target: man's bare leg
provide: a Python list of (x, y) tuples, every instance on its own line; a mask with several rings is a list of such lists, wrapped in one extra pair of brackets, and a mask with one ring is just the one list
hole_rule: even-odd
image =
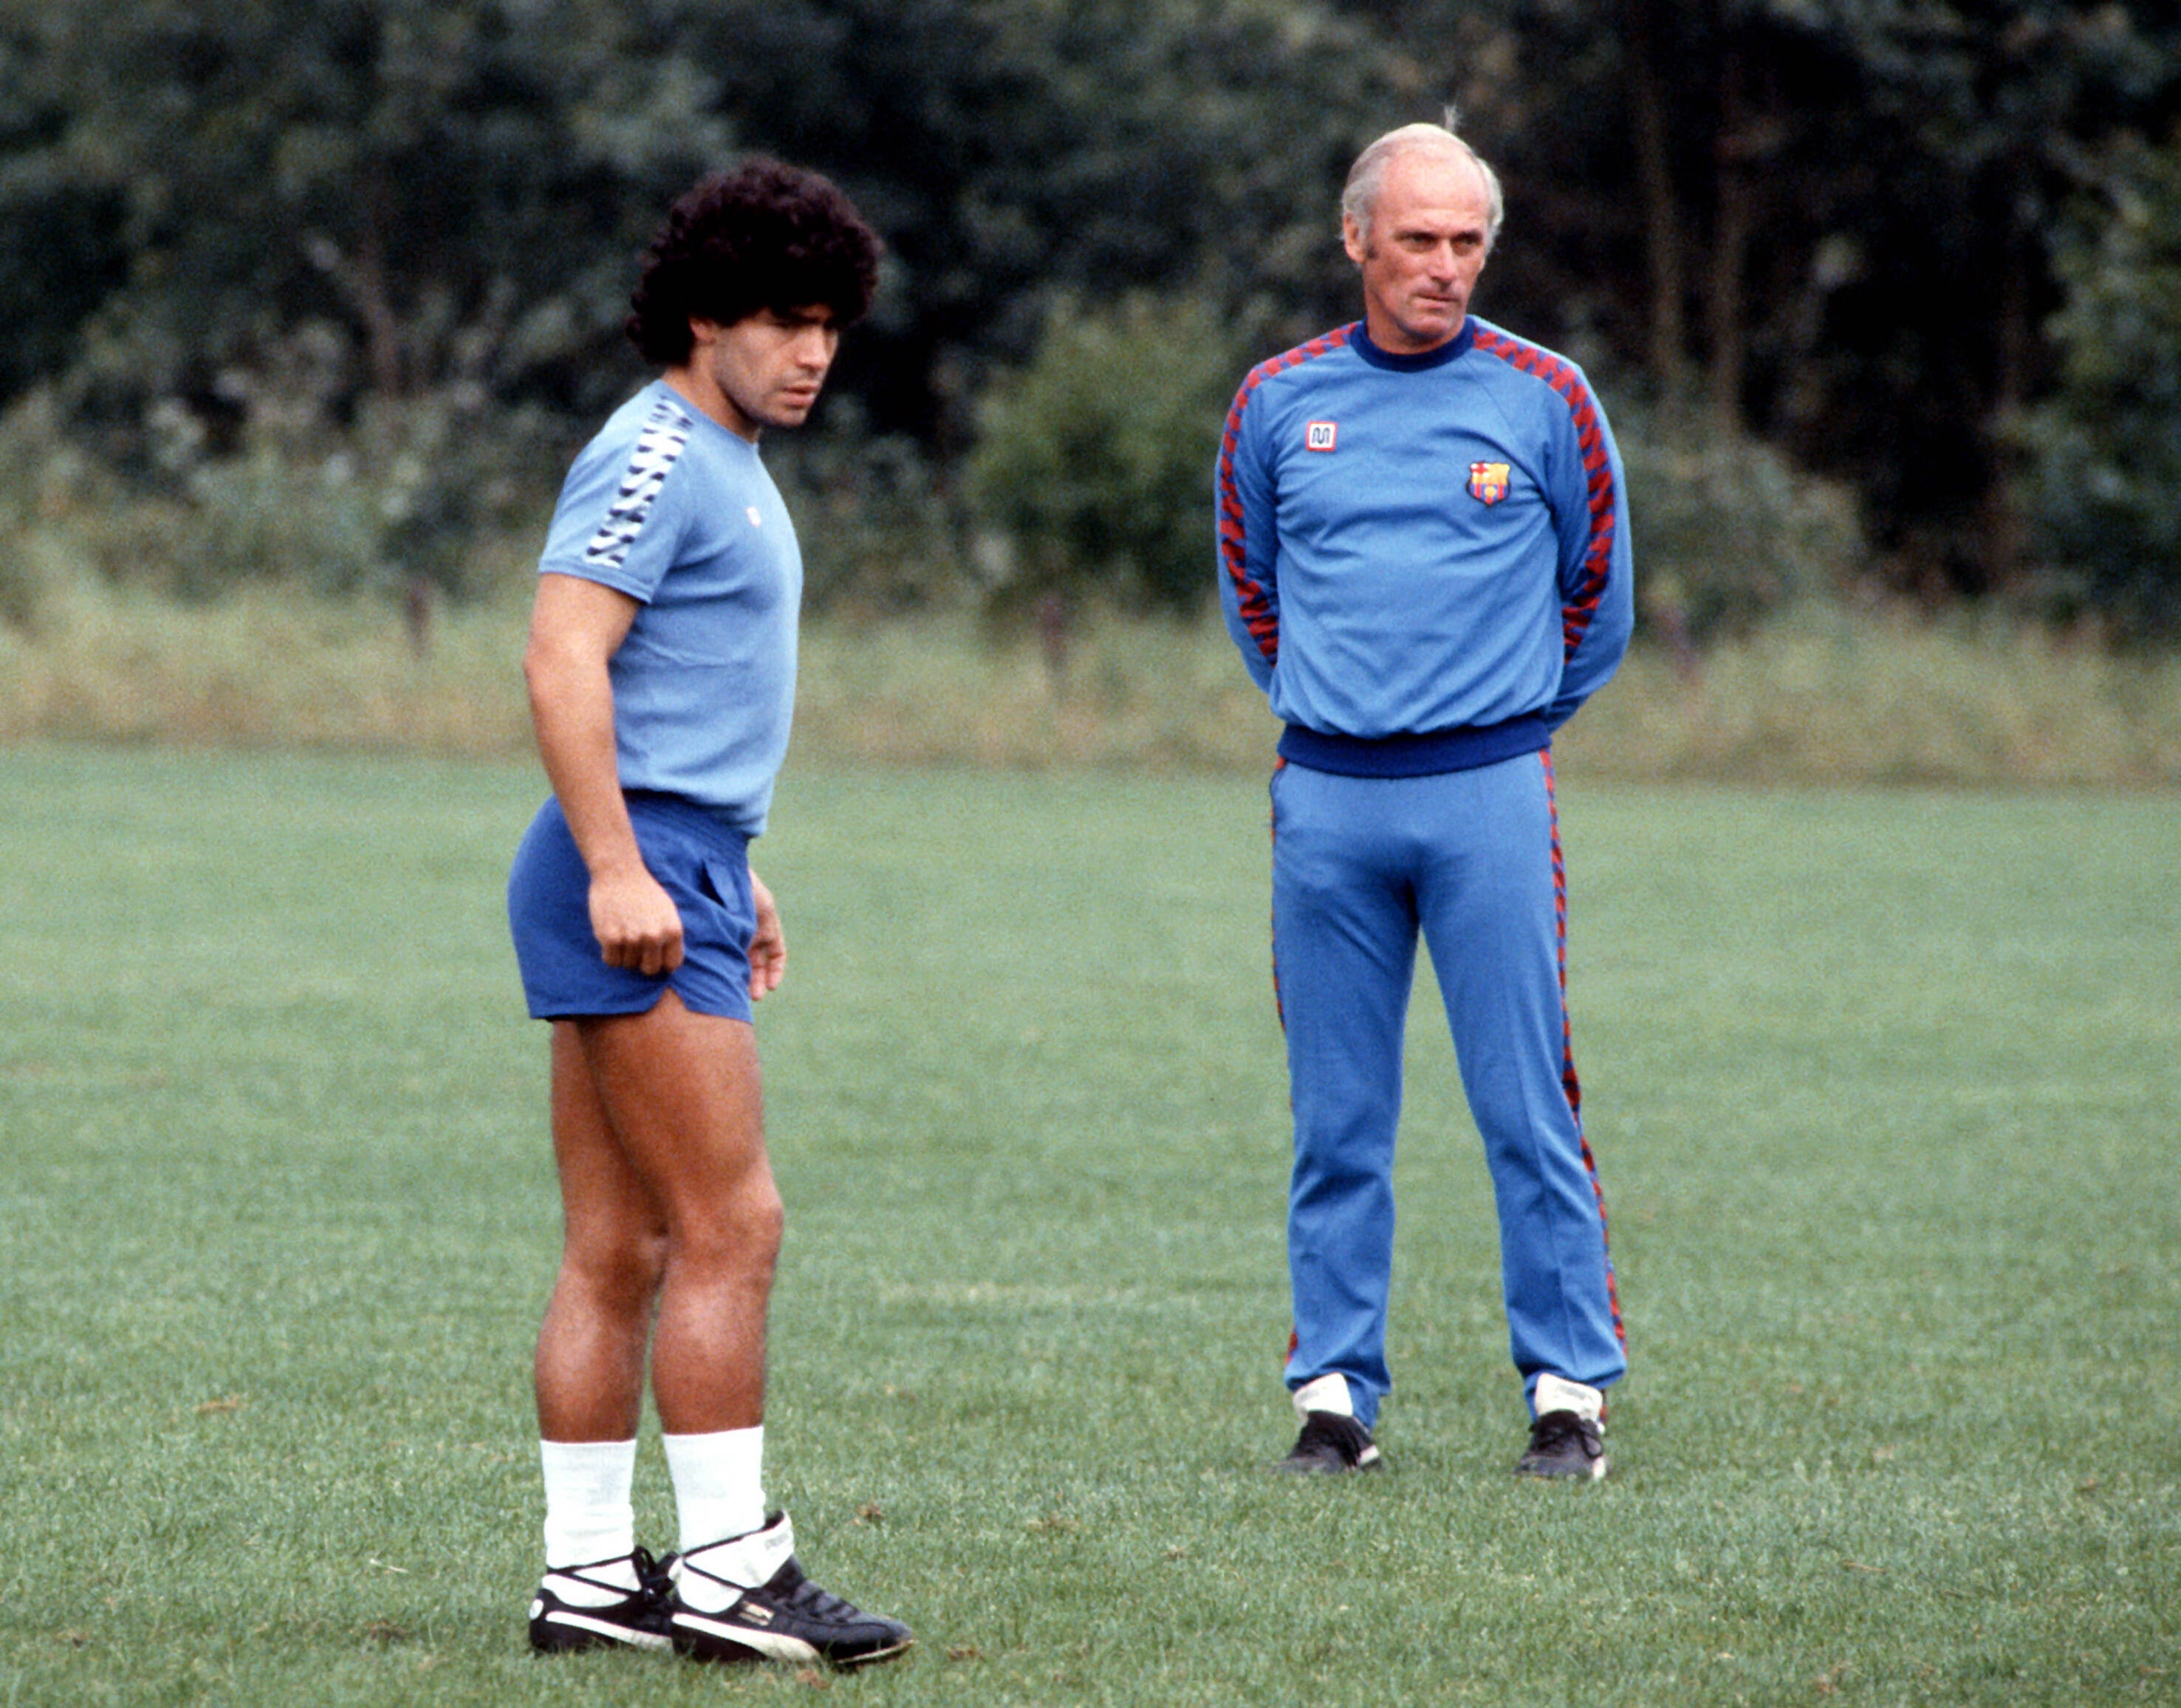
[(549, 1440), (632, 1438), (639, 1408), (645, 1330), (650, 1329), (652, 1385), (664, 1430), (681, 1435), (751, 1427), (763, 1421), (765, 1314), (781, 1239), (782, 1209), (764, 1146), (760, 1083), (754, 1033), (746, 1022), (693, 1013), (670, 991), (649, 1013), (566, 1022), (555, 1027), (553, 1106), (567, 1228), (563, 1262), (539, 1343), (537, 1373), (541, 1430)]

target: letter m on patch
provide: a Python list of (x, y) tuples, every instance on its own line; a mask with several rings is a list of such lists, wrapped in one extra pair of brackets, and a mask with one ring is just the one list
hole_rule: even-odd
[(1506, 496), (1510, 488), (1510, 465), (1505, 462), (1476, 461), (1470, 466), (1469, 491), (1472, 496), (1488, 505), (1496, 503)]
[(1329, 452), (1334, 450), (1337, 436), (1337, 425), (1332, 421), (1311, 421), (1306, 424), (1306, 449), (1315, 452)]

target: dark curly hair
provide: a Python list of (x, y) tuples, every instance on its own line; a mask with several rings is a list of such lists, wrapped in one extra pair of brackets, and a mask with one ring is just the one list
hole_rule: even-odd
[(732, 325), (764, 310), (784, 313), (822, 305), (845, 327), (867, 311), (883, 245), (847, 197), (823, 175), (757, 157), (734, 170), (703, 179), (676, 201), (647, 251), (624, 329), (647, 361), (661, 367), (679, 366), (691, 355), (691, 317)]

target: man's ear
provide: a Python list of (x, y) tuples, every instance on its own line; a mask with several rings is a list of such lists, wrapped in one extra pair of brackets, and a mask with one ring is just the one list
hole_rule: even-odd
[(1360, 266), (1366, 259), (1367, 250), (1361, 227), (1352, 216), (1344, 215), (1342, 222), (1344, 248), (1350, 261)]

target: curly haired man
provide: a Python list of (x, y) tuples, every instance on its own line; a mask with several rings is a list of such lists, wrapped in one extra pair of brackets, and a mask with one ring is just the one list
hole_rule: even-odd
[[(762, 1489), (766, 1312), (783, 1220), (765, 1142), (753, 1004), (780, 984), (787, 952), (774, 898), (749, 868), (748, 845), (763, 831), (792, 717), (802, 567), (793, 526), (758, 453), (763, 431), (802, 425), (817, 399), (845, 327), (869, 306), (881, 245), (844, 196), (825, 179), (766, 160), (698, 184), (676, 203), (647, 256), (626, 329), (660, 374), (612, 416), (567, 475), (545, 546), (523, 665), (538, 745), (552, 791), (521, 842), (509, 884), (509, 912), (529, 1012), (551, 1023), (550, 1122), (565, 1214), (564, 1253), (536, 1351), (536, 1388), (545, 1492), (545, 1573), (530, 1608), (529, 1641), (541, 1651), (605, 1646), (676, 1650), (700, 1659), (863, 1664), (904, 1651), (909, 1630), (819, 1589), (801, 1570), (788, 1518), (768, 1511)], [(636, 1544), (631, 1496), (647, 1356), (679, 1520), (680, 1548), (660, 1561)]]

